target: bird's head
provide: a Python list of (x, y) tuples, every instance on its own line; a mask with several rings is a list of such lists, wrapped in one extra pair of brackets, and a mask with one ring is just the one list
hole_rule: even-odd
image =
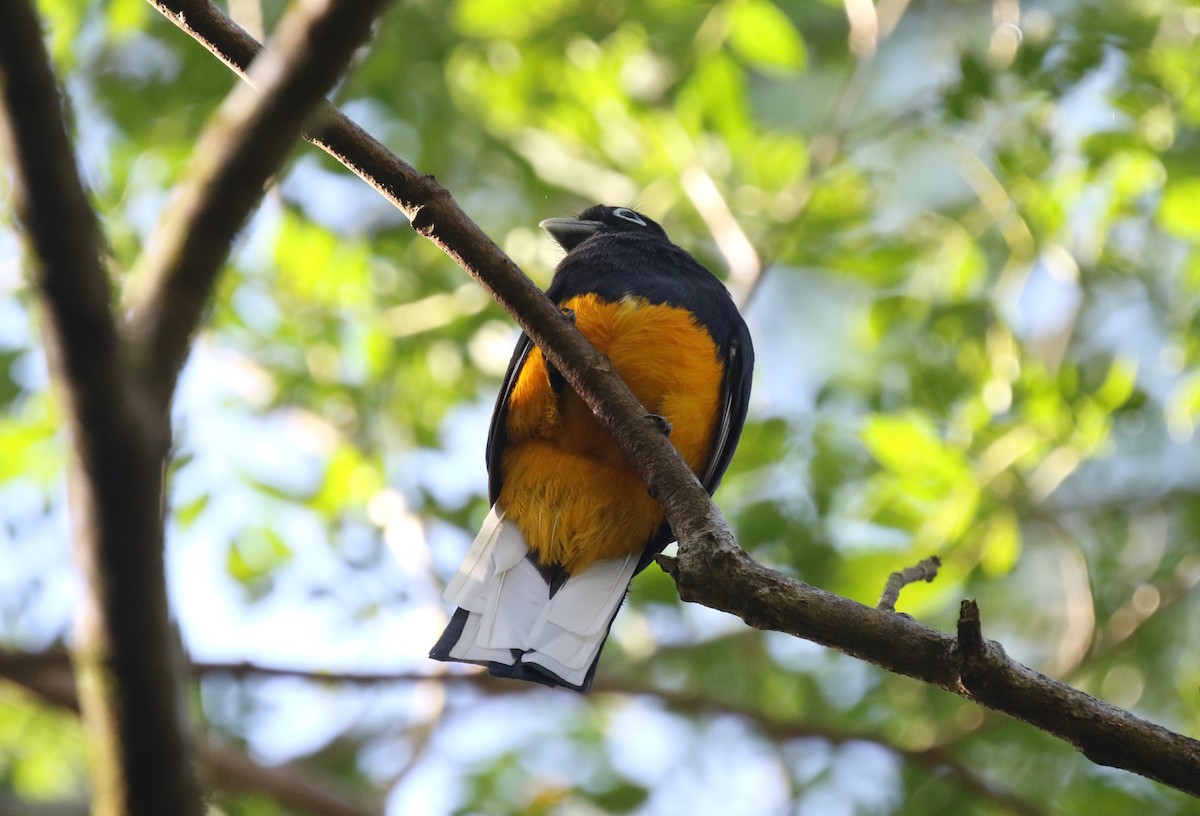
[(660, 225), (646, 216), (630, 208), (596, 205), (585, 210), (576, 217), (549, 218), (540, 222), (539, 226), (551, 235), (568, 253), (586, 240), (596, 235), (622, 233), (640, 234), (666, 240), (667, 235)]

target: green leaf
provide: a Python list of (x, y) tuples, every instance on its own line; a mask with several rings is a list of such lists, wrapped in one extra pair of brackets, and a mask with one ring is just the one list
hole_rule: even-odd
[(916, 469), (926, 469), (932, 464), (945, 458), (945, 449), (932, 427), (924, 417), (914, 412), (906, 416), (894, 416), (876, 415), (867, 420), (862, 431), (862, 438), (867, 447), (881, 464), (890, 470), (902, 473), (909, 473)]
[(734, 52), (756, 70), (774, 74), (788, 74), (803, 71), (807, 64), (807, 52), (803, 38), (785, 13), (769, 0), (739, 0), (731, 4), (729, 11), (729, 42)]
[(367, 247), (361, 243), (333, 233), (289, 211), (281, 221), (275, 247), (275, 258), (280, 284), (306, 301), (325, 307), (363, 306), (370, 301), (371, 291), (369, 287), (370, 257)]
[(631, 813), (644, 803), (648, 797), (649, 791), (645, 788), (630, 782), (622, 782), (597, 792), (583, 791), (583, 796), (599, 808), (601, 812), (611, 814)]
[(273, 530), (262, 526), (254, 526), (246, 529), (231, 542), (227, 554), (226, 566), (231, 577), (245, 585), (260, 583), (292, 558), (292, 551), (285, 541)]
[(39, 485), (49, 485), (62, 476), (66, 453), (58, 428), (59, 414), (57, 406), (45, 392), (25, 400), (15, 412), (0, 415), (0, 478), (0, 483), (21, 478)]
[(529, 36), (561, 11), (562, 3), (557, 0), (542, 0), (538, 2), (525, 2), (521, 0), (460, 0), (455, 6), (455, 21), (460, 31), (468, 36), (486, 38), (520, 38)]
[(1130, 399), (1136, 386), (1137, 370), (1137, 359), (1129, 355), (1114, 358), (1109, 368), (1108, 374), (1100, 388), (1095, 392), (1094, 397), (1098, 403), (1110, 411), (1120, 407)]
[(1189, 241), (1200, 241), (1200, 179), (1190, 178), (1173, 182), (1167, 185), (1158, 214), (1158, 222), (1166, 232)]
[(786, 419), (775, 417), (763, 420), (747, 422), (737, 448), (735, 456), (731, 462), (730, 475), (751, 471), (768, 465), (778, 461), (780, 452), (788, 443), (793, 432)]
[(176, 506), (174, 509), (174, 517), (183, 529), (189, 528), (203, 512), (208, 505), (210, 497), (208, 494), (202, 494), (194, 500), (182, 506)]
[(988, 518), (982, 542), (980, 565), (988, 576), (999, 576), (1007, 574), (1014, 569), (1020, 556), (1021, 540), (1020, 528), (1015, 514), (1011, 510), (1005, 509), (994, 513)]

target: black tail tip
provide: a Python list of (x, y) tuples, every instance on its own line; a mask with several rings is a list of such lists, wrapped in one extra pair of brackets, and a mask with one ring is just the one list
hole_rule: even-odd
[(514, 663), (510, 664), (491, 662), (487, 664), (489, 674), (495, 677), (526, 681), (550, 687), (567, 689), (583, 694), (590, 692), (595, 670), (595, 663), (589, 670), (582, 683), (574, 684), (563, 679), (553, 672), (535, 664), (523, 662), (520, 654), (516, 654)]

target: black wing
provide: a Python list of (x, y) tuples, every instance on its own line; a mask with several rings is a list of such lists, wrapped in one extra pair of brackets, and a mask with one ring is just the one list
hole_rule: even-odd
[(730, 339), (724, 357), (724, 374), (721, 392), (721, 413), (710, 460), (701, 482), (710, 495), (715, 492), (733, 456), (747, 415), (754, 362), (753, 347), (745, 324), (739, 320), (736, 335)]
[(497, 501), (503, 484), (501, 458), (507, 443), (506, 425), (509, 401), (520, 371), (534, 346), (528, 335), (522, 333), (517, 342), (500, 390), (491, 418), (486, 447), (486, 465), (489, 477), (489, 502), (493, 505)]
[[(701, 482), (710, 496), (715, 492), (732, 458), (743, 428), (748, 408), (754, 361), (753, 347), (745, 323), (738, 317), (734, 335), (724, 347), (724, 373), (720, 397), (721, 413), (714, 437), (713, 451)], [(664, 521), (661, 527), (647, 543), (634, 574), (644, 570), (666, 546), (676, 539), (668, 522)]]

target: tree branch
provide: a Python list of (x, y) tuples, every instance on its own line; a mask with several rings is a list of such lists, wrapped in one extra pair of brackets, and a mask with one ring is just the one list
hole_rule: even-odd
[(331, 788), (327, 780), (318, 781), (298, 769), (287, 766), (267, 766), (256, 763), (246, 755), (203, 739), (197, 739), (198, 751), (208, 776), (216, 786), (225, 789), (268, 793), (288, 811), (299, 811), (320, 816), (383, 816), (383, 806), (365, 804)]
[(45, 310), (45, 336), (54, 379), (62, 397), (73, 448), (70, 491), (76, 558), (86, 581), (78, 617), (79, 666), (93, 777), (101, 814), (202, 813), (202, 809), (183, 734), (177, 683), (169, 657), (172, 651), (162, 559), (162, 464), (168, 447), (165, 417), (145, 410), (125, 373), (118, 333), (109, 309), (109, 285), (102, 263), (99, 230), (78, 173), (62, 116), (62, 104), (36, 16), (27, 0), (0, 3), (0, 73), (7, 144), (14, 168), (17, 213), (23, 224), (31, 260), (33, 283)]
[[(1022, 816), (1043, 816), (1043, 812), (1011, 793), (989, 785), (968, 766), (937, 747), (916, 751), (904, 749), (870, 734), (839, 731), (779, 719), (764, 711), (698, 694), (668, 690), (619, 679), (600, 679), (593, 688), (594, 693), (644, 696), (657, 699), (670, 710), (688, 716), (732, 715), (752, 722), (766, 737), (777, 742), (808, 738), (820, 739), (833, 744), (869, 741), (931, 771), (945, 767), (959, 785)], [(350, 801), (334, 795), (330, 804), (319, 804), (332, 795), (300, 772), (283, 767), (270, 768), (257, 765), (233, 749), (201, 742), (200, 756), (217, 787), (269, 792), (283, 803), (324, 816), (361, 816), (368, 811)], [(482, 674), (459, 675), (400, 672), (334, 672), (242, 662), (229, 663), (196, 661), (190, 664), (190, 673), (199, 677), (222, 675), (243, 679), (299, 679), (319, 684), (354, 686), (435, 681), (469, 684), (485, 694), (514, 693), (513, 685)], [(18, 652), (0, 650), (0, 676), (32, 690), (47, 701), (75, 711), (74, 685), (66, 651)], [(543, 689), (531, 686), (520, 690), (532, 694), (548, 693)]]
[[(381, 0), (319, 5), (283, 25), (282, 58), (262, 63), (266, 96), (238, 92), (200, 148), (199, 184), (189, 188), (148, 261), (148, 297), (135, 311), (132, 348), (124, 346), (109, 306), (110, 290), (102, 263), (100, 233), (79, 177), (61, 113), (61, 103), (37, 19), (27, 0), (0, 5), (0, 66), (6, 139), (15, 170), (17, 208), (33, 256), (34, 284), (45, 307), (47, 344), (55, 380), (63, 394), (74, 451), (70, 474), (74, 537), (86, 589), (79, 613), (76, 653), (98, 814), (200, 814), (203, 808), (186, 743), (183, 710), (171, 659), (176, 647), (169, 621), (162, 556), (163, 477), (170, 435), (167, 404), (217, 269), (236, 231), (307, 114), (336, 79), (368, 29)], [(129, 352), (149, 370), (140, 382), (129, 373)]]
[(452, 681), (467, 675), (458, 675), (409, 672), (330, 672), (288, 667), (272, 666), (248, 662), (227, 663), (195, 661), (191, 665), (191, 671), (200, 676), (224, 675), (238, 679), (268, 679), (285, 678), (298, 679), (320, 684), (340, 684), (366, 686), (400, 683), (439, 681)]
[[(994, 643), (967, 661), (955, 638), (897, 615), (876, 610), (807, 585), (763, 567), (738, 547), (724, 520), (693, 475), (603, 357), (597, 353), (501, 251), (462, 212), (444, 188), (396, 158), (341, 116), (333, 116), (320, 134), (310, 139), (380, 190), (409, 216), (415, 229), (438, 245), (486, 288), (517, 321), (602, 422), (643, 477), (652, 496), (660, 502), (679, 542), (679, 558), (660, 560), (675, 579), (681, 598), (736, 615), (754, 627), (785, 632), (826, 645), (894, 672), (913, 677), (1024, 720), (1076, 746), (1094, 761), (1130, 770), (1194, 795), (1200, 795), (1200, 743), (1165, 730), (1009, 660)], [(221, 13), (210, 7), (205, 16), (187, 15), (187, 27), (230, 64), (248, 47), (244, 31), (229, 40), (230, 23), (208, 26)], [(198, 0), (149, 0), (160, 8), (208, 6)]]
[(160, 403), (168, 403), (222, 264), (236, 235), (261, 198), (266, 182), (280, 169), (307, 120), (341, 75), (387, 0), (326, 0), (300, 4), (281, 22), (274, 49), (252, 64), (249, 84), (235, 87), (198, 141), (188, 182), (167, 212), (137, 266), (129, 334), (135, 362)]

